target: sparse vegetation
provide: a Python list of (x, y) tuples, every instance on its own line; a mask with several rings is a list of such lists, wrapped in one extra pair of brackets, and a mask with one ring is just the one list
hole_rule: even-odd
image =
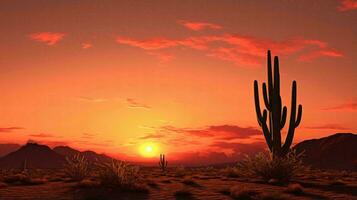
[(42, 184), (48, 181), (46, 179), (36, 178), (31, 177), (31, 175), (27, 173), (18, 173), (16, 174), (12, 174), (4, 177), (3, 179), (4, 183), (12, 185), (37, 185)]
[(184, 177), (187, 173), (186, 172), (186, 168), (183, 166), (179, 166), (175, 168), (175, 176), (178, 177)]
[(302, 163), (299, 156), (295, 152), (291, 152), (284, 157), (273, 157), (272, 154), (259, 153), (252, 157), (247, 156), (243, 161), (239, 162), (237, 167), (239, 172), (242, 176), (251, 177), (259, 177), (267, 181), (272, 180), (276, 180), (279, 182), (288, 182), (292, 178), (298, 174), (303, 168)]
[(127, 163), (121, 161), (113, 160), (109, 163), (99, 163), (97, 164), (99, 176), (100, 184), (106, 187), (110, 187), (126, 191), (148, 192), (148, 189), (142, 184), (140, 184), (139, 167), (135, 166), (132, 166)]
[(87, 177), (88, 177), (90, 171), (89, 167), (89, 163), (85, 157), (79, 154), (74, 155), (69, 157), (66, 157), (66, 163), (64, 168), (65, 170), (65, 174), (74, 181), (81, 181)]
[(302, 195), (304, 193), (303, 188), (300, 184), (296, 183), (292, 183), (294, 184), (289, 184), (287, 190), (286, 188), (286, 192), (291, 194), (298, 195)]
[(248, 200), (255, 199), (256, 195), (257, 197), (257, 192), (253, 190), (245, 188), (241, 186), (234, 186), (230, 188), (230, 196), (234, 199), (244, 200)]
[(223, 169), (222, 168), (221, 173), (225, 176), (231, 178), (235, 178), (239, 177), (239, 171), (237, 167), (227, 167)]
[(188, 188), (184, 187), (180, 189), (176, 191), (175, 190), (174, 196), (178, 199), (185, 199), (192, 198), (193, 194), (192, 193)]

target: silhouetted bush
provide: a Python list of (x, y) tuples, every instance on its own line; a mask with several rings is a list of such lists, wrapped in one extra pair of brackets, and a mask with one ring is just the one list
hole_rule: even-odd
[(73, 180), (76, 181), (80, 181), (87, 177), (88, 177), (89, 173), (90, 173), (89, 168), (89, 163), (85, 157), (79, 154), (76, 154), (76, 155), (68, 157), (66, 157), (66, 163), (64, 168), (65, 174)]
[(289, 181), (292, 177), (296, 176), (303, 168), (301, 160), (299, 154), (298, 156), (295, 152), (291, 152), (284, 157), (277, 157), (273, 158), (272, 154), (259, 153), (254, 156), (248, 156), (242, 161), (238, 163), (238, 168), (240, 175), (244, 176), (253, 177), (258, 177), (262, 178), (267, 181), (271, 180), (275, 180), (279, 182), (285, 182)]
[(127, 163), (120, 161), (113, 160), (112, 162), (108, 163), (97, 163), (98, 171), (99, 178), (101, 185), (108, 187), (116, 188), (121, 190), (147, 193), (148, 189), (145, 185), (140, 183), (141, 181), (139, 173), (139, 167), (135, 166), (132, 166)]

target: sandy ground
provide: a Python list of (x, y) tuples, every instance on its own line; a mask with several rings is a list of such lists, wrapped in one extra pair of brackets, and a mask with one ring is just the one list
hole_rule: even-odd
[[(254, 194), (249, 195), (251, 199), (352, 199), (357, 199), (357, 173), (322, 171), (309, 171), (296, 178), (291, 182), (298, 183), (303, 187), (303, 194), (292, 194), (287, 192), (288, 185), (275, 185), (264, 182), (258, 179), (256, 180), (237, 177), (236, 178), (224, 176), (219, 170), (211, 169), (207, 170), (203, 169), (186, 169), (185, 175), (178, 175), (173, 170), (167, 173), (163, 173), (158, 169), (153, 169), (145, 168), (140, 171), (143, 175), (143, 183), (149, 189), (148, 193), (133, 192), (123, 193), (115, 191), (115, 189), (110, 191), (97, 188), (81, 188), (77, 187), (78, 183), (74, 182), (69, 182), (65, 179), (57, 178), (56, 172), (47, 172), (42, 175), (45, 183), (37, 185), (15, 185), (0, 183), (0, 200), (76, 200), (85, 199), (90, 200), (99, 199), (103, 200), (110, 199), (150, 199), (154, 200), (185, 199), (193, 199), (216, 200), (235, 199), (230, 196), (230, 191), (233, 187), (243, 191), (249, 191)], [(176, 191), (182, 191), (187, 192), (182, 195), (178, 195)]]

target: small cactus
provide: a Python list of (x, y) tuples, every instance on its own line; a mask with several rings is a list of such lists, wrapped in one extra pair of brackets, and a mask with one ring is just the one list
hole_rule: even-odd
[(168, 163), (168, 162), (165, 157), (165, 154), (160, 154), (160, 156), (159, 167), (163, 170), (161, 171), (166, 171)]

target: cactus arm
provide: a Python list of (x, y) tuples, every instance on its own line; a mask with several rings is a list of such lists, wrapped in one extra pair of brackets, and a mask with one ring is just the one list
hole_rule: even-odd
[(260, 106), (258, 88), (258, 83), (255, 79), (254, 84), (254, 90), (255, 104), (257, 119), (259, 124), (262, 128), (265, 139), (270, 150), (271, 148), (272, 150), (272, 145), (271, 134), (268, 128), (266, 123), (267, 115), (267, 111), (265, 110), (263, 111), (263, 115), (262, 115)]
[(267, 60), (268, 76), (268, 87), (270, 98), (273, 96), (271, 96), (272, 94), (273, 86), (272, 73), (272, 69), (271, 54), (270, 50), (268, 50)]
[(291, 109), (290, 121), (289, 126), (288, 133), (286, 138), (285, 143), (283, 146), (283, 153), (287, 153), (289, 150), (293, 140), (295, 129), (300, 123), (302, 115), (302, 107), (303, 106), (299, 105), (298, 115), (298, 119), (296, 121), (296, 97), (297, 97), (296, 81), (293, 81), (292, 90)]
[(285, 105), (283, 108), (281, 120), (280, 126), (280, 130), (281, 128), (282, 130), (285, 125), (287, 116), (287, 108)]
[(295, 123), (295, 127), (296, 129), (299, 125), (301, 121), (302, 115), (302, 105), (299, 105), (298, 109), (298, 113), (297, 118)]
[(269, 96), (267, 91), (266, 84), (267, 83), (263, 83), (262, 86), (263, 92), (263, 96), (265, 105), (268, 110), (271, 110), (271, 104), (269, 100), (270, 94)]

